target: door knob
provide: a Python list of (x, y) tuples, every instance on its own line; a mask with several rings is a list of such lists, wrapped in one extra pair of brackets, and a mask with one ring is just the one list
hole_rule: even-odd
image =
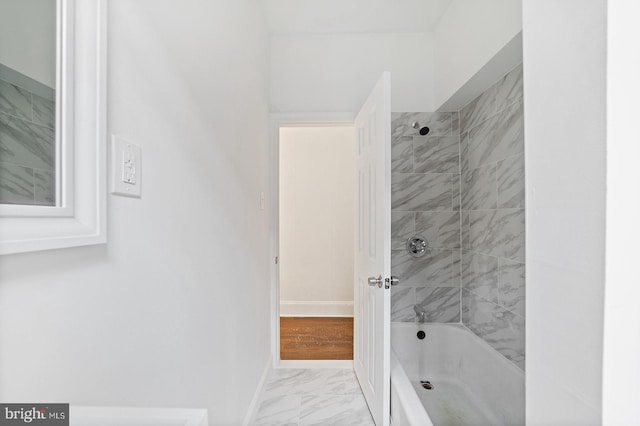
[(383, 284), (383, 279), (380, 275), (376, 278), (377, 277), (369, 277), (368, 280), (368, 285), (371, 286), (378, 286), (378, 288), (381, 288)]

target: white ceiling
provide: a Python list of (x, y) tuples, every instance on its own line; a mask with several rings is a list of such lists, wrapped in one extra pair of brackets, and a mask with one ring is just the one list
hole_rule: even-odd
[(427, 32), (432, 31), (452, 0), (262, 0), (265, 4), (268, 23), (271, 32), (278, 34), (341, 33), (394, 33)]

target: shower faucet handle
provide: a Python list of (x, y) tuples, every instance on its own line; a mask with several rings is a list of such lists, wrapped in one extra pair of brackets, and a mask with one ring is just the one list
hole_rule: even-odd
[(413, 257), (421, 257), (426, 254), (429, 249), (428, 241), (422, 236), (417, 235), (407, 239), (406, 244), (406, 249), (409, 255)]

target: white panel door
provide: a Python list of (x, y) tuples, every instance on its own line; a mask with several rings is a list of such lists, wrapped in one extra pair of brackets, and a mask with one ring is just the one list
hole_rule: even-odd
[(370, 410), (377, 426), (389, 426), (390, 406), (390, 298), (389, 281), (384, 279), (390, 278), (390, 178), (390, 136), (390, 74), (385, 72), (369, 96), (354, 122), (357, 134), (357, 183), (358, 203), (356, 223), (355, 291), (354, 328), (354, 368)]

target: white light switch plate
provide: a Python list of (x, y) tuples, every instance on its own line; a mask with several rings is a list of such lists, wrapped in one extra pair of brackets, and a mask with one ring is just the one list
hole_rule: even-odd
[(141, 151), (140, 147), (117, 136), (113, 135), (112, 140), (111, 171), (111, 194), (141, 198)]

